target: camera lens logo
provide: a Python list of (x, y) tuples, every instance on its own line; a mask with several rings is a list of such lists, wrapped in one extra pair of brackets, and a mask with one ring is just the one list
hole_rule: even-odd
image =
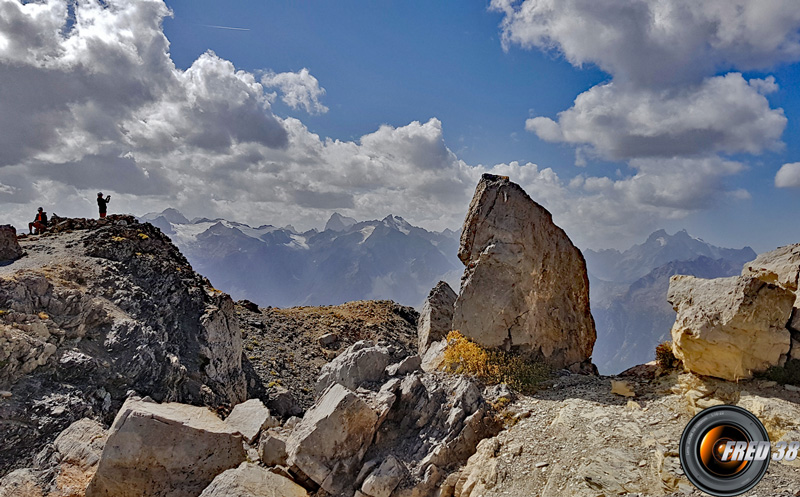
[(771, 446), (766, 430), (760, 421), (750, 412), (737, 406), (720, 405), (703, 410), (692, 419), (685, 428), (680, 441), (679, 452), (681, 464), (687, 478), (700, 490), (714, 496), (722, 497), (739, 495), (749, 490), (759, 483), (767, 471), (770, 462)]

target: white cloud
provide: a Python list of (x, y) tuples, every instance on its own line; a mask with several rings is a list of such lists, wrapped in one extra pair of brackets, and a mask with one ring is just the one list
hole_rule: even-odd
[(578, 96), (572, 108), (560, 113), (557, 120), (542, 116), (529, 119), (525, 127), (547, 141), (592, 145), (603, 156), (618, 159), (649, 156), (702, 155), (712, 152), (758, 152), (778, 145), (786, 122), (781, 109), (772, 109), (763, 95), (777, 90), (774, 78), (744, 80), (738, 72), (717, 77), (719, 70), (768, 69), (779, 63), (800, 60), (800, 12), (796, 0), (708, 0), (701, 2), (689, 0), (610, 0), (599, 3), (593, 0), (493, 0), (490, 7), (505, 14), (501, 25), (504, 48), (515, 45), (560, 53), (573, 65), (595, 64), (613, 77), (612, 82), (594, 87)]
[(782, 109), (772, 109), (764, 95), (778, 89), (774, 77), (746, 80), (736, 71), (717, 77), (719, 70), (767, 69), (779, 63), (800, 60), (800, 11), (795, 0), (709, 0), (702, 2), (687, 0), (611, 0), (600, 3), (593, 0), (493, 0), (490, 7), (505, 14), (501, 25), (504, 48), (514, 44), (559, 53), (574, 65), (595, 64), (613, 77), (611, 82), (593, 87), (576, 97), (573, 107), (560, 113), (556, 120), (541, 115), (526, 121), (526, 128), (544, 140), (590, 146), (604, 158), (625, 159), (636, 157), (705, 155), (712, 152), (733, 153), (740, 152), (755, 153), (778, 147), (786, 122)]
[(688, 156), (713, 152), (734, 153), (738, 152), (757, 153), (782, 146), (780, 139), (787, 122), (782, 109), (772, 109), (762, 92), (773, 90), (774, 78), (745, 80), (738, 72), (722, 76), (709, 78), (697, 87), (653, 90), (628, 88), (615, 82), (596, 86), (578, 96), (571, 108), (558, 114), (557, 122), (544, 116), (526, 120), (526, 129), (535, 133), (543, 140), (591, 146), (601, 156), (612, 159), (681, 155)]
[(775, 186), (781, 188), (800, 188), (800, 162), (794, 163), (787, 163), (782, 166), (776, 174), (775, 179)]
[(505, 14), (501, 25), (504, 47), (514, 44), (527, 48), (551, 50), (563, 55), (572, 65), (595, 64), (620, 82), (646, 88), (668, 87), (684, 83), (697, 83), (718, 71), (734, 67), (742, 70), (767, 69), (779, 63), (800, 60), (800, 12), (796, 0), (621, 0), (523, 0), (492, 0), (491, 7)]
[(281, 100), (294, 109), (301, 107), (310, 114), (320, 114), (328, 112), (329, 108), (322, 104), (320, 100), (326, 92), (319, 84), (318, 80), (310, 74), (306, 67), (297, 72), (287, 72), (281, 73), (267, 72), (261, 79), (261, 83), (267, 88), (278, 88), (283, 95)]

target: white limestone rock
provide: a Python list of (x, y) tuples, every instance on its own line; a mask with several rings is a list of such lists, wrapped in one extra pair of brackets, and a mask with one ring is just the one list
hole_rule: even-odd
[(711, 279), (711, 280), (679, 275), (671, 277), (668, 299), (678, 313), (672, 329), (673, 350), (677, 358), (681, 359), (688, 371), (733, 381), (752, 377), (754, 372), (764, 371), (770, 367), (784, 364), (790, 345), (790, 334), (785, 326), (790, 316), (795, 296), (791, 291), (753, 276)]
[(284, 476), (277, 474), (255, 464), (244, 462), (236, 468), (227, 470), (216, 477), (208, 487), (201, 493), (199, 497), (309, 497), (305, 489)]

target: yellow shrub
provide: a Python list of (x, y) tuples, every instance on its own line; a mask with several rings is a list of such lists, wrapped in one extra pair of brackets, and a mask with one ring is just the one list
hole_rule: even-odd
[(518, 355), (496, 350), (488, 350), (465, 337), (458, 331), (451, 331), (447, 337), (448, 344), (444, 352), (444, 359), (441, 367), (444, 371), (459, 374), (466, 374), (474, 376), (488, 384), (506, 383), (511, 387), (522, 392), (533, 392), (537, 385), (549, 377), (550, 369), (544, 364), (528, 361)]
[(126, 238), (118, 236), (113, 236), (112, 239), (112, 241), (118, 242), (125, 241), (126, 239)]
[(49, 319), (49, 315), (44, 312), (40, 312), (39, 311), (38, 316), (41, 320), (45, 320)]
[(147, 234), (143, 233), (138, 233), (138, 237), (143, 240), (145, 240), (149, 239), (149, 236)]

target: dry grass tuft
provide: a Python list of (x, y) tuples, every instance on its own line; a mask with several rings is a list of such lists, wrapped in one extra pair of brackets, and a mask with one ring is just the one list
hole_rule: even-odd
[(528, 361), (518, 355), (496, 350), (489, 350), (465, 337), (458, 331), (451, 331), (447, 337), (448, 343), (441, 368), (446, 372), (471, 375), (488, 384), (506, 383), (512, 388), (524, 393), (533, 393), (539, 384), (550, 377), (550, 367), (540, 363)]

